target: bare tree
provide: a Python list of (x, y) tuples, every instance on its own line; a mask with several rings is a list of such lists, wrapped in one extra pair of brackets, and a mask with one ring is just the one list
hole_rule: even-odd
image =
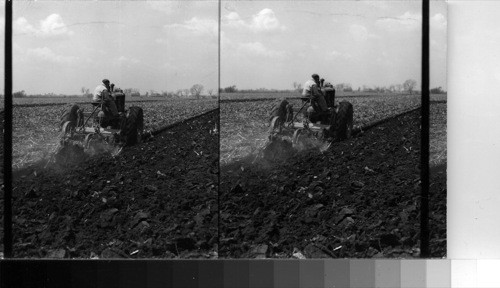
[(302, 90), (302, 86), (301, 84), (297, 82), (293, 82), (293, 86), (295, 90), (300, 92)]
[(410, 94), (412, 94), (413, 90), (416, 86), (417, 84), (416, 80), (412, 79), (408, 79), (403, 83), (403, 87), (405, 91), (409, 91)]
[(214, 90), (212, 89), (208, 89), (207, 92), (209, 95), (210, 96), (212, 96)]
[(81, 91), (84, 97), (89, 97), (90, 95), (90, 89), (83, 87), (82, 86)]
[(187, 97), (189, 96), (190, 90), (191, 89), (183, 89), (184, 96)]
[(196, 85), (193, 85), (190, 89), (191, 94), (195, 96), (199, 99), (202, 92), (204, 88), (203, 85), (199, 84), (194, 84)]

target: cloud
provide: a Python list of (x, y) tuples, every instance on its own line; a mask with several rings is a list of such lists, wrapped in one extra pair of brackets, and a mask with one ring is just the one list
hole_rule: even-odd
[(265, 8), (253, 16), (249, 22), (244, 21), (236, 11), (232, 11), (226, 15), (222, 18), (224, 24), (230, 27), (245, 28), (257, 33), (258, 32), (282, 31), (287, 30), (285, 26), (280, 24), (280, 22), (277, 18), (273, 10), (268, 8)]
[(341, 58), (346, 59), (350, 59), (353, 57), (348, 53), (342, 53), (338, 51), (334, 50), (332, 50), (325, 56), (329, 59), (339, 59)]
[(32, 59), (38, 60), (41, 61), (62, 64), (72, 64), (79, 60), (79, 58), (74, 56), (66, 56), (57, 54), (47, 47), (44, 47), (40, 48), (36, 48), (28, 49), (25, 51), (27, 56)]
[(37, 30), (30, 24), (28, 23), (27, 19), (23, 17), (20, 17), (14, 21), (13, 26), (14, 33), (23, 33), (21, 34), (30, 33), (35, 33), (36, 35)]
[(390, 6), (388, 2), (384, 1), (367, 1), (365, 2), (368, 6), (382, 10), (386, 10), (390, 9)]
[(368, 29), (365, 26), (357, 24), (354, 24), (350, 26), (349, 31), (354, 40), (361, 42), (368, 40), (370, 38), (376, 38), (377, 36), (373, 34), (369, 33)]
[(445, 16), (443, 14), (439, 13), (438, 13), (431, 17), (430, 26), (431, 28), (435, 28), (441, 30), (442, 30), (446, 29), (447, 25), (447, 21)]
[(247, 25), (244, 20), (242, 20), (238, 13), (234, 11), (233, 11), (228, 14), (224, 16), (223, 17), (223, 22), (230, 26), (235, 27), (247, 27)]
[(119, 56), (121, 57), (117, 58), (117, 61), (121, 63), (132, 64), (139, 64), (141, 61), (136, 58), (123, 56)]
[(40, 21), (40, 24), (36, 27), (29, 23), (27, 19), (23, 17), (20, 17), (14, 21), (13, 25), (14, 33), (27, 34), (33, 34), (38, 37), (70, 36), (74, 34), (74, 32), (68, 29), (61, 16), (57, 14), (51, 14), (46, 18)]
[(251, 29), (257, 32), (262, 31), (283, 30), (286, 28), (285, 27), (281, 25), (279, 21), (276, 17), (274, 11), (268, 8), (264, 8), (266, 9), (261, 10), (258, 14), (254, 15), (252, 21), (251, 25)]
[(402, 15), (397, 17), (387, 17), (380, 19), (376, 21), (376, 25), (384, 29), (391, 31), (407, 31), (421, 29), (422, 23), (422, 18), (421, 14), (417, 13), (412, 13), (408, 11)]
[(215, 20), (206, 18), (202, 19), (194, 17), (189, 20), (185, 21), (184, 24), (178, 24), (178, 23), (166, 25), (165, 28), (180, 28), (189, 30), (198, 34), (209, 34), (213, 36), (218, 36), (218, 22)]
[(243, 52), (247, 54), (252, 54), (252, 55), (268, 57), (273, 58), (283, 58), (287, 55), (285, 51), (281, 51), (273, 50), (266, 48), (262, 43), (258, 42), (252, 42), (248, 43), (243, 43), (239, 44), (239, 51)]
[(146, 1), (147, 4), (154, 10), (156, 10), (164, 13), (168, 15), (172, 14), (174, 11), (174, 4), (176, 4), (175, 2), (171, 1)]

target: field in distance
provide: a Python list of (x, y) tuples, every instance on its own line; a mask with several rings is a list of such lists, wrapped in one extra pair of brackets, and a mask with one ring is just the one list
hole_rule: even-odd
[[(42, 96), (38, 97), (33, 97), (13, 98), (13, 105), (16, 106), (34, 105), (38, 105), (42, 106), (55, 104), (78, 103), (87, 103), (91, 102), (91, 98), (79, 96)], [(146, 102), (165, 101), (188, 100), (217, 100), (217, 96), (203, 96), (199, 99), (191, 98), (176, 98), (154, 97), (148, 97), (143, 96), (139, 97), (126, 97), (126, 102)], [(4, 109), (4, 97), (0, 95), (0, 109)]]
[[(287, 98), (297, 98), (301, 97), (301, 93), (298, 91), (265, 91), (261, 92), (246, 92), (224, 93), (220, 93), (220, 101), (231, 100), (241, 100), (264, 99)], [(407, 93), (387, 93), (365, 92), (355, 92), (336, 92), (336, 97), (391, 97), (400, 95), (403, 96), (408, 96), (412, 94)], [(431, 101), (447, 101), (447, 94), (430, 94)], [(421, 96), (415, 93), (411, 96)]]

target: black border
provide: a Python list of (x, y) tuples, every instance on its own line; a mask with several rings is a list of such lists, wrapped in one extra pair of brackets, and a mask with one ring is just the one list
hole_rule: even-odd
[(430, 257), (429, 240), (429, 221), (428, 217), (429, 213), (429, 145), (429, 110), (430, 108), (429, 97), (430, 92), (429, 79), (429, 0), (422, 0), (422, 66), (421, 109), (421, 210), (420, 245), (421, 243), (420, 254), (421, 259)]
[(12, 0), (7, 0), (5, 4), (5, 59), (4, 98), (4, 114), (3, 155), (4, 161), (3, 165), (4, 199), (4, 237), (3, 241), (4, 247), (4, 257), (9, 258), (13, 256), (12, 243), (12, 82)]

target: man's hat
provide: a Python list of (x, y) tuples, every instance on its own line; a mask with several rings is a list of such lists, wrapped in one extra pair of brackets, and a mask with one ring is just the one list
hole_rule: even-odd
[(317, 74), (312, 74), (312, 76), (310, 77), (315, 78), (319, 78), (319, 75)]
[(102, 82), (103, 83), (105, 84), (109, 84), (110, 81), (107, 79), (103, 79)]

